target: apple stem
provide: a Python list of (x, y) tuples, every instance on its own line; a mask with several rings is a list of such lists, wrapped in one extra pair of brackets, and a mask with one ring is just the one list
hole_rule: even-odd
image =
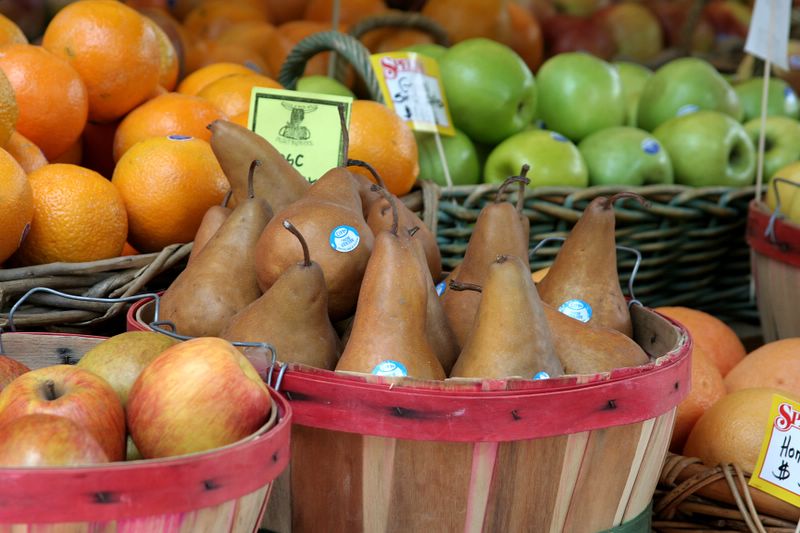
[(650, 202), (640, 195), (636, 193), (625, 191), (623, 191), (606, 198), (606, 202), (604, 206), (605, 209), (610, 209), (617, 200), (623, 198), (631, 198), (635, 199), (642, 205), (646, 207), (650, 206)]
[(364, 168), (368, 170), (373, 177), (375, 182), (381, 187), (385, 189), (386, 186), (384, 181), (375, 168), (368, 163), (364, 161), (355, 159), (347, 159), (347, 166), (355, 166)]
[(386, 189), (377, 184), (373, 184), (370, 190), (374, 192), (379, 192), (389, 203), (391, 207), (392, 211), (392, 216), (393, 220), (390, 232), (397, 236), (398, 234), (399, 214), (395, 200), (394, 195), (390, 194)]
[[(497, 193), (495, 197), (495, 203), (500, 203), (507, 187), (514, 183), (522, 183), (526, 185), (530, 183), (530, 179), (522, 175), (518, 176), (512, 176), (506, 179), (503, 183), (498, 189)], [(527, 165), (522, 167), (524, 171)]]
[(252, 200), (255, 196), (254, 189), (254, 173), (256, 167), (261, 166), (262, 162), (259, 160), (255, 159), (251, 161), (248, 173), (248, 198)]
[(44, 387), (45, 399), (49, 401), (55, 401), (58, 397), (55, 390), (55, 383), (52, 379), (45, 380)]
[(301, 245), (303, 250), (304, 260), (302, 264), (307, 267), (311, 265), (310, 254), (308, 246), (306, 241), (303, 236), (299, 231), (288, 219), (283, 219), (283, 227), (293, 234), (299, 241)]
[(228, 205), (233, 193), (232, 189), (228, 189), (228, 190), (224, 197), (220, 206), (226, 208)]
[(482, 287), (479, 285), (470, 283), (455, 281), (457, 280), (452, 280), (449, 282), (449, 286), (452, 290), (459, 291), (469, 291), (482, 292)]

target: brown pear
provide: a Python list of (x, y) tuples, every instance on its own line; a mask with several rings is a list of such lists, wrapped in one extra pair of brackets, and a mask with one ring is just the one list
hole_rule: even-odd
[(225, 196), (221, 204), (212, 206), (207, 209), (195, 234), (192, 247), (186, 264), (191, 262), (199, 253), (228, 217), (233, 209), (227, 206), (232, 194), (230, 189)]
[[(441, 254), (434, 234), (422, 220), (398, 198), (393, 195), (396, 201), (399, 219), (399, 228), (418, 228), (414, 238), (422, 244), (425, 255), (427, 266), (433, 279), (438, 281), (441, 277), (442, 269)], [(382, 231), (390, 228), (392, 224), (392, 213), (388, 200), (379, 193), (371, 190), (373, 182), (361, 174), (353, 173), (357, 181), (366, 220), (375, 235)], [(347, 165), (365, 167), (373, 176), (377, 184), (385, 190), (382, 180), (373, 167), (366, 162), (350, 159)]]
[(211, 132), (210, 142), (212, 149), (232, 187), (234, 205), (246, 199), (248, 194), (247, 171), (251, 161), (256, 159), (262, 161), (263, 169), (254, 185), (256, 197), (265, 199), (276, 213), (302, 196), (310, 186), (308, 180), (293, 167), (265, 138), (242, 126), (226, 120), (218, 119), (211, 123), (208, 127)]
[(283, 226), (296, 237), (302, 246), (304, 256), (303, 261), (290, 266), (264, 294), (233, 316), (219, 336), (233, 342), (262, 342), (270, 344), (276, 349), (278, 361), (300, 363), (319, 368), (333, 370), (341, 352), (341, 344), (328, 316), (328, 299), (324, 276), (319, 265), (311, 260), (308, 246), (300, 233), (288, 219), (283, 219)]
[(335, 322), (353, 314), (357, 302), (359, 289), (374, 242), (374, 237), (362, 214), (361, 200), (350, 172), (343, 167), (336, 167), (326, 173), (314, 183), (302, 198), (287, 207), (266, 226), (255, 247), (255, 267), (259, 285), (265, 291), (271, 287), (285, 270), (304, 259), (303, 249), (298, 240), (283, 228), (282, 219), (289, 219), (302, 234), (307, 242), (311, 255), (322, 269), (328, 291), (328, 307), (331, 320)]
[(610, 371), (619, 368), (638, 366), (649, 362), (649, 357), (639, 345), (629, 337), (614, 329), (587, 324), (563, 314), (548, 304), (544, 304), (544, 311), (551, 331), (556, 352), (567, 374), (591, 374)]
[(161, 298), (159, 318), (173, 322), (178, 334), (195, 337), (204, 336), (218, 336), (232, 316), (261, 295), (254, 269), (254, 249), (259, 236), (272, 216), (272, 210), (264, 198), (256, 198), (252, 188), (253, 176), (257, 161), (253, 161), (249, 170), (250, 196), (237, 206), (200, 253), (176, 278)]
[[(335, 370), (394, 376), (408, 376), (420, 379), (445, 379), (445, 373), (427, 339), (426, 330), (427, 282), (411, 237), (404, 231), (398, 232), (396, 221), (389, 231), (383, 231), (375, 238), (375, 247), (366, 269), (351, 332), (343, 353)], [(398, 212), (393, 209), (395, 222)]]
[(424, 273), (426, 279), (427, 291), (426, 320), (426, 333), (430, 345), (444, 369), (445, 373), (449, 374), (460, 352), (458, 342), (445, 314), (433, 279), (427, 266), (423, 242), (417, 239), (419, 233), (414, 226), (410, 231), (420, 266)]
[[(528, 258), (529, 240), (529, 227), (526, 219), (520, 216), (519, 208), (508, 202), (502, 201), (503, 193), (508, 186), (516, 182), (528, 183), (528, 179), (522, 176), (509, 178), (499, 189), (494, 202), (483, 207), (475, 224), (466, 249), (464, 258), (458, 267), (458, 275), (453, 278), (458, 282), (481, 285), (486, 281), (489, 267), (499, 255), (508, 255), (521, 258), (525, 264), (529, 264)], [(441, 298), (443, 307), (462, 349), (472, 328), (481, 297), (478, 293), (471, 291), (453, 291), (446, 289)]]
[(480, 294), (480, 303), (471, 332), (451, 372), (450, 377), (493, 378), (519, 377), (535, 379), (561, 376), (564, 372), (555, 350), (552, 335), (526, 261), (515, 256), (499, 256), (489, 267), (486, 281)]
[(542, 300), (559, 310), (595, 326), (601, 326), (617, 330), (632, 337), (632, 324), (627, 304), (619, 283), (615, 236), (615, 217), (613, 204), (616, 199), (624, 197), (642, 198), (630, 193), (620, 193), (610, 197), (598, 197), (590, 202), (564, 242), (547, 274), (538, 286)]

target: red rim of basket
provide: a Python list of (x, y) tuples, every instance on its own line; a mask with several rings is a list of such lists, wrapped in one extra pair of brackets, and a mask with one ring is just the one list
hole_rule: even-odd
[[(589, 376), (573, 376), (539, 381), (521, 380), (484, 380), (459, 390), (442, 389), (442, 382), (420, 381), (399, 385), (390, 379), (377, 383), (374, 378), (333, 372), (295, 364), (288, 365), (278, 390), (292, 403), (294, 424), (329, 430), (400, 439), (460, 442), (502, 442), (550, 437), (639, 422), (662, 415), (677, 405), (689, 391), (692, 341), (685, 328), (675, 321), (659, 315), (679, 330), (679, 344), (671, 351), (650, 364)], [(136, 310), (147, 302), (134, 303), (129, 312), (129, 328), (141, 329), (145, 326), (134, 319)]]
[(249, 437), (231, 445), (205, 452), (168, 458), (112, 463), (103, 465), (59, 468), (0, 468), (0, 524), (14, 524), (115, 521), (173, 514), (179, 520), (179, 514), (217, 505), (254, 492), (276, 479), (288, 465), (292, 410), (285, 398), (269, 389), (278, 409), (279, 419), (273, 427), (256, 437)]
[(747, 237), (748, 245), (754, 250), (761, 254), (776, 260), (800, 268), (800, 226), (781, 218), (775, 218), (773, 228), (773, 235), (768, 237), (767, 233), (773, 213), (763, 202), (753, 199), (748, 206)]

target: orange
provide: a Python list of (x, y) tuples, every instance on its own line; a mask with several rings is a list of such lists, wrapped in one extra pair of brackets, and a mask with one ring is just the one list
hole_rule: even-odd
[(18, 248), (25, 237), (33, 217), (33, 195), (31, 186), (24, 170), (10, 154), (4, 150), (0, 148), (0, 229), (0, 263), (9, 258)]
[(264, 9), (252, 4), (244, 2), (232, 2), (224, 0), (208, 1), (202, 3), (189, 12), (183, 22), (183, 26), (192, 37), (203, 39), (215, 39), (228, 28), (239, 22), (248, 21), (254, 21), (269, 22)]
[(48, 164), (30, 173), (29, 178), (33, 193), (34, 214), (29, 234), (13, 259), (18, 264), (31, 265), (55, 262), (76, 262), (93, 261), (118, 256), (124, 246), (128, 228), (125, 207), (121, 196), (115, 186), (97, 172), (75, 165), (67, 164)]
[(309, 0), (266, 0), (266, 4), (269, 11), (271, 20), (276, 24), (282, 24), (282, 23), (302, 18)]
[(19, 116), (19, 111), (13, 86), (4, 73), (0, 69), (0, 146), (6, 145), (13, 133)]
[(82, 157), (82, 139), (79, 138), (59, 156), (48, 161), (51, 163), (66, 163), (78, 165), (81, 163)]
[(0, 67), (6, 75), (14, 89), (19, 112), (16, 129), (38, 146), (49, 160), (59, 156), (79, 139), (87, 119), (88, 100), (86, 87), (77, 72), (67, 61), (39, 46), (24, 44), (13, 44), (0, 49)]
[[(412, 130), (396, 113), (380, 103), (364, 100), (357, 100), (352, 103), (349, 130), (349, 158), (365, 161), (374, 167), (385, 183), (386, 187), (391, 193), (400, 196), (409, 192), (417, 179), (419, 172), (417, 144)], [(368, 171), (361, 167), (350, 167), (351, 171), (360, 173), (372, 179)]]
[(21, 28), (13, 21), (0, 12), (0, 46), (8, 44), (27, 44), (28, 40)]
[(115, 166), (115, 161), (113, 157), (113, 144), (119, 121), (114, 122), (104, 123), (100, 124), (88, 122), (84, 130), (82, 137), (83, 152), (82, 165), (83, 166), (99, 173), (110, 180)]
[(691, 390), (678, 406), (676, 412), (673, 432), (669, 449), (676, 453), (680, 453), (693, 426), (702, 415), (708, 409), (726, 394), (726, 390), (722, 376), (716, 366), (701, 349), (695, 348), (692, 353), (691, 366)]
[(236, 44), (228, 44), (201, 40), (193, 43), (186, 60), (187, 72), (192, 72), (205, 66), (217, 63), (236, 63), (247, 67), (256, 73), (264, 73), (269, 71), (269, 67), (261, 54), (249, 48)]
[(249, 128), (249, 110), (238, 114), (228, 119), (232, 122), (240, 125), (244, 127)]
[(714, 466), (720, 463), (736, 463), (746, 472), (752, 473), (754, 469), (764, 436), (774, 393), (781, 394), (795, 401), (800, 401), (800, 397), (787, 394), (779, 389), (767, 388), (752, 388), (737, 391), (725, 396), (706, 411), (696, 423), (689, 436), (683, 451), (683, 455), (700, 458), (707, 465)]
[(48, 161), (42, 152), (41, 149), (21, 134), (15, 131), (12, 135), (5, 147), (5, 149), (20, 165), (27, 174), (40, 167), (48, 164)]
[[(305, 38), (315, 33), (331, 30), (330, 24), (322, 22), (303, 20), (296, 20), (278, 26), (268, 42), (265, 50), (268, 58), (268, 66), (271, 72), (278, 76), (287, 56), (296, 45)], [(330, 54), (327, 52), (316, 55), (306, 62), (305, 75), (318, 74), (327, 74)], [(340, 30), (345, 30), (343, 25)]]
[(725, 382), (728, 392), (732, 392), (742, 389), (756, 387), (770, 387), (783, 390), (796, 396), (800, 396), (800, 338), (787, 338), (765, 344), (749, 354), (725, 376)]
[[(340, 0), (340, 4), (339, 21), (344, 24), (351, 25), (366, 17), (381, 13), (387, 9), (381, 0)], [(333, 13), (333, 0), (308, 0), (303, 19), (321, 22), (331, 21)]]
[(122, 195), (128, 212), (130, 225), (128, 242), (142, 253), (157, 251), (170, 244), (192, 241), (203, 216), (208, 208), (221, 202), (229, 186), (228, 182), (208, 142), (190, 137), (171, 136), (150, 138), (136, 144), (123, 155), (115, 168), (112, 180)]
[(507, 2), (506, 6), (509, 22), (507, 31), (502, 31), (499, 40), (511, 48), (519, 55), (532, 71), (536, 71), (543, 61), (544, 43), (541, 28), (537, 20), (529, 9), (515, 2)]
[(159, 86), (169, 91), (173, 90), (177, 83), (180, 67), (178, 54), (173, 43), (167, 35), (156, 22), (147, 17), (143, 17), (146, 22), (153, 30), (158, 38), (159, 54)]
[(500, 36), (507, 30), (509, 23), (509, 16), (504, 4), (510, 3), (503, 0), (428, 0), (422, 10), (422, 14), (431, 18), (442, 26), (446, 31), (451, 42), (456, 43), (469, 38), (482, 37), (498, 40)]
[(124, 256), (139, 255), (139, 252), (132, 246), (127, 242), (126, 242), (120, 254), (120, 256)]
[(713, 360), (724, 377), (736, 364), (744, 358), (746, 351), (741, 341), (733, 330), (723, 322), (712, 315), (701, 311), (683, 307), (657, 307), (656, 311), (680, 323), (687, 328), (696, 346)]
[(249, 110), (252, 88), (259, 87), (282, 89), (279, 83), (268, 77), (252, 73), (253, 74), (236, 74), (222, 78), (203, 88), (197, 95), (215, 105), (224, 115), (231, 117)]
[(184, 70), (185, 55), (190, 43), (190, 38), (180, 22), (173, 17), (167, 10), (155, 8), (142, 8), (138, 10), (144, 17), (156, 23), (169, 39), (176, 53), (179, 69), (179, 79), (183, 76)]
[(207, 85), (223, 77), (233, 74), (251, 74), (255, 72), (250, 68), (241, 64), (229, 62), (220, 62), (207, 65), (194, 71), (183, 79), (179, 84), (177, 88), (177, 92), (191, 95), (195, 95)]
[(50, 22), (43, 36), (43, 47), (68, 60), (77, 71), (86, 85), (89, 97), (89, 119), (95, 121), (111, 121), (125, 114), (148, 97), (159, 83), (161, 56), (158, 37), (150, 24), (136, 11), (115, 0), (80, 0), (61, 9)]
[(113, 156), (116, 162), (132, 146), (138, 142), (151, 137), (161, 137), (173, 134), (190, 136), (209, 141), (212, 133), (207, 129), (207, 125), (220, 118), (226, 118), (215, 105), (200, 97), (176, 93), (166, 93), (143, 104), (132, 111), (121, 121), (115, 133), (114, 139)]
[(247, 21), (234, 24), (221, 33), (216, 40), (217, 45), (232, 45), (241, 47), (252, 51), (258, 53), (262, 60), (267, 64), (269, 54), (266, 51), (266, 43), (271, 39), (272, 35), (276, 30), (273, 25), (262, 21)]

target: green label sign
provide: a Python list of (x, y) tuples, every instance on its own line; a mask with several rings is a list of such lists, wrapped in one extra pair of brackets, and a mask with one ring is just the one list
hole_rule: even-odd
[(350, 110), (352, 98), (346, 97), (257, 87), (252, 90), (249, 115), (249, 128), (266, 139), (303, 175), (312, 183), (333, 167), (346, 165), (346, 157), (340, 112), (344, 112), (345, 124), (349, 124)]

